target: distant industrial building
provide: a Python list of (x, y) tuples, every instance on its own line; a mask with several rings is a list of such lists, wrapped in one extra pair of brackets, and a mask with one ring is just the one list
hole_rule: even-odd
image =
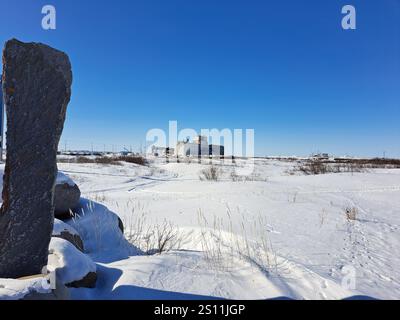
[(160, 157), (169, 157), (173, 156), (184, 157), (224, 157), (224, 146), (212, 144), (208, 144), (208, 138), (205, 136), (196, 136), (191, 143), (188, 138), (184, 141), (179, 141), (177, 144), (175, 149), (167, 147), (152, 146), (151, 153), (153, 156)]
[(204, 156), (211, 157), (219, 157), (224, 156), (224, 146), (218, 145), (208, 144), (208, 138), (205, 136), (197, 136), (192, 143), (187, 139), (184, 141), (179, 141), (176, 146), (175, 155), (182, 157), (206, 157)]
[(314, 153), (316, 154), (312, 154), (311, 157), (311, 158), (321, 160), (328, 160), (330, 158), (328, 153)]

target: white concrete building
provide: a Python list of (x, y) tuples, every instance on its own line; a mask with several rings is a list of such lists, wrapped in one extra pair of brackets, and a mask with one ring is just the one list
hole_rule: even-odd
[(182, 157), (196, 157), (200, 156), (203, 157), (208, 156), (206, 157), (213, 156), (224, 156), (224, 147), (219, 145), (208, 145), (208, 138), (204, 136), (197, 136), (192, 143), (188, 139), (185, 141), (179, 141), (176, 146), (175, 155)]

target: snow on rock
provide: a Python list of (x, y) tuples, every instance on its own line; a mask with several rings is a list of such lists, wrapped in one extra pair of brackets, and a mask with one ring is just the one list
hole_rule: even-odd
[(67, 232), (71, 234), (72, 235), (79, 235), (79, 233), (70, 225), (58, 219), (54, 219), (53, 236), (58, 236), (62, 234), (63, 232)]
[(106, 207), (98, 203), (81, 198), (80, 208), (76, 217), (66, 222), (78, 231), (85, 244), (85, 252), (91, 256), (96, 262), (108, 262), (127, 258), (128, 256), (140, 254), (141, 252), (126, 240), (120, 228), (120, 218)]
[(63, 184), (67, 184), (72, 187), (75, 186), (75, 182), (69, 177), (67, 175), (60, 171), (58, 171), (56, 181), (56, 185)]
[[(63, 239), (52, 237), (49, 248), (49, 253), (48, 270), (56, 270), (57, 279), (67, 286), (75, 286), (76, 283), (82, 281), (90, 275), (96, 272), (96, 265), (89, 257), (78, 250), (70, 242)], [(91, 287), (92, 284), (87, 286)]]
[(46, 294), (51, 292), (51, 289), (48, 289), (48, 286), (43, 286), (43, 278), (39, 277), (40, 278), (35, 278), (23, 280), (13, 279), (0, 279), (0, 300), (19, 300), (33, 293), (37, 293)]
[(78, 232), (71, 226), (58, 219), (54, 219), (54, 224), (52, 236), (55, 237), (61, 238), (70, 242), (78, 249), (83, 252), (84, 250), (84, 245), (82, 240)]

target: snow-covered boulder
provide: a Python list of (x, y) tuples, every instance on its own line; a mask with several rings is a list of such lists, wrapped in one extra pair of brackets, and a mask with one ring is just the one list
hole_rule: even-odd
[(54, 219), (54, 224), (52, 236), (55, 237), (61, 238), (70, 242), (79, 250), (83, 252), (84, 252), (84, 247), (83, 242), (78, 232), (71, 226), (58, 219)]
[(141, 251), (127, 241), (122, 231), (123, 225), (121, 220), (118, 215), (111, 211), (105, 206), (98, 203), (81, 198), (79, 212), (74, 219), (67, 220), (66, 223), (70, 224), (79, 234), (84, 242), (85, 248), (85, 253), (91, 256), (96, 262), (106, 262), (124, 259), (133, 255), (141, 254)]
[(71, 179), (61, 172), (59, 171), (57, 175), (55, 190), (54, 200), (55, 204), (55, 217), (61, 219), (70, 218), (70, 211), (74, 209), (78, 206), (81, 194), (80, 190), (76, 183)]
[(49, 251), (48, 270), (56, 270), (57, 279), (63, 284), (68, 287), (73, 287), (77, 288), (82, 287), (92, 288), (95, 287), (97, 277), (95, 264), (90, 257), (81, 252), (73, 245), (69, 241), (59, 238), (55, 238), (53, 237), (50, 242)]

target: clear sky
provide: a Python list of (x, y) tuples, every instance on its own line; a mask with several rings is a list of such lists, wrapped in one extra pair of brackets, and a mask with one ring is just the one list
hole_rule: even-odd
[[(0, 44), (13, 37), (23, 41), (43, 42), (68, 53), (72, 62), (74, 76), (73, 93), (61, 142), (69, 148), (90, 149), (93, 142), (95, 149), (111, 149), (112, 144), (121, 149), (123, 145), (137, 149), (144, 143), (147, 130), (154, 128), (167, 129), (169, 120), (178, 120), (179, 130), (188, 127), (197, 130), (204, 128), (255, 128), (256, 155), (305, 155), (319, 151), (340, 155), (381, 156), (385, 150), (387, 156), (400, 157), (400, 0), (303, 0), (258, 1), (250, 0), (116, 0), (112, 1), (92, 0), (0, 0)], [(57, 30), (46, 31), (41, 28), (41, 7), (46, 4), (53, 4), (57, 10)], [(346, 4), (353, 4), (357, 11), (357, 30), (342, 30), (341, 25), (341, 7)]]

